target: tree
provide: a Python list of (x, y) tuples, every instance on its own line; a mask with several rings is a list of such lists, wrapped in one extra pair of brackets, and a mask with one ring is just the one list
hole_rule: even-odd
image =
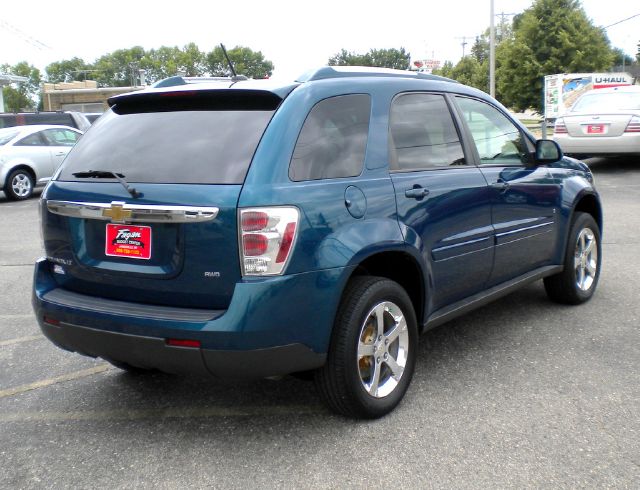
[(154, 82), (177, 74), (182, 73), (186, 76), (201, 76), (205, 74), (207, 69), (206, 62), (206, 55), (193, 42), (181, 49), (176, 46), (172, 47), (163, 46), (157, 49), (151, 49), (144, 58), (141, 63), (141, 68), (146, 69), (146, 79), (150, 82)]
[(536, 0), (532, 6), (514, 19), (514, 37), (503, 42), (500, 50), (496, 52), (497, 64), (496, 72), (497, 88), (504, 103), (515, 110), (534, 108), (542, 112), (542, 95), (543, 77), (548, 74), (568, 72), (589, 72), (606, 70), (611, 67), (615, 57), (610, 46), (609, 40), (603, 30), (594, 26), (586, 15), (578, 0)]
[(349, 52), (343, 49), (328, 60), (328, 66), (362, 66), (381, 67), (404, 70), (408, 69), (410, 62), (410, 54), (402, 47), (398, 49), (394, 48), (386, 49), (372, 49), (368, 52), (364, 54), (360, 54), (353, 52)]
[(39, 102), (38, 97), (40, 88), (41, 76), (39, 70), (25, 61), (23, 61), (12, 66), (5, 64), (0, 67), (0, 71), (12, 75), (27, 77), (29, 81), (18, 84), (17, 89), (9, 86), (3, 88), (3, 95), (5, 106), (5, 110), (12, 112), (17, 112), (23, 110), (33, 110), (37, 108)]
[(640, 62), (640, 40), (637, 46), (638, 47), (638, 51), (636, 55), (636, 59), (639, 64)]
[[(263, 54), (259, 51), (254, 51), (247, 47), (237, 46), (232, 49), (226, 51), (234, 66), (235, 72), (239, 75), (243, 75), (249, 78), (259, 79), (271, 77), (274, 67), (272, 62), (265, 59)], [(208, 72), (213, 76), (231, 76), (232, 73), (221, 47), (217, 46), (213, 51), (209, 52), (206, 56), (206, 63)]]
[(51, 63), (45, 69), (47, 80), (52, 83), (69, 82), (76, 80), (86, 80), (87, 78), (91, 79), (92, 75), (87, 76), (91, 70), (91, 66), (82, 59), (77, 57), (67, 60), (63, 60)]
[(100, 87), (127, 86), (134, 85), (139, 69), (146, 69), (152, 66), (144, 49), (140, 46), (136, 46), (131, 48), (118, 50), (104, 55), (97, 59), (93, 65), (94, 73), (94, 78)]

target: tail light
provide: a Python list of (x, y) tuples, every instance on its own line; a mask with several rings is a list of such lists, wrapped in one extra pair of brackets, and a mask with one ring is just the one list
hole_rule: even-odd
[(568, 132), (563, 118), (558, 118), (555, 123), (554, 132), (554, 134), (568, 134)]
[(252, 275), (257, 276), (282, 274), (290, 256), (296, 237), (299, 218), (299, 213), (296, 207), (265, 207), (239, 210), (240, 240), (239, 244), (243, 275)]
[(625, 133), (640, 133), (640, 117), (638, 116), (633, 116), (629, 122), (625, 130)]

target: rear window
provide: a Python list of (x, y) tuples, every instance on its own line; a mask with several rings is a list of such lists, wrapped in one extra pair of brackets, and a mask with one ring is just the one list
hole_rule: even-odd
[(183, 104), (177, 102), (180, 97), (170, 97), (172, 103), (154, 107), (139, 101), (127, 107), (121, 104), (100, 118), (69, 154), (57, 179), (61, 181), (88, 181), (74, 177), (73, 173), (91, 170), (111, 171), (124, 175), (128, 182), (149, 183), (242, 184), (257, 146), (276, 108), (265, 110), (264, 103), (257, 105), (258, 109), (252, 111), (251, 104), (244, 99), (241, 104), (230, 103), (201, 105), (207, 110), (201, 110), (196, 100)]
[(640, 110), (640, 92), (621, 92), (599, 93), (595, 92), (586, 94), (580, 98), (572, 108), (571, 112), (601, 111), (622, 110)]

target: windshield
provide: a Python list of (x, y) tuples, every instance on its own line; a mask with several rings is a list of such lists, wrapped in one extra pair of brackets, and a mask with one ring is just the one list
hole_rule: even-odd
[(89, 132), (81, 139), (68, 156), (57, 179), (61, 181), (76, 181), (84, 179), (72, 174), (94, 170), (114, 172), (125, 176), (127, 182), (156, 183), (238, 184), (243, 182), (257, 146), (274, 110), (171, 110), (164, 112), (153, 112), (146, 108), (144, 112), (127, 112), (119, 114), (110, 111), (96, 121)]
[(19, 132), (19, 130), (12, 128), (9, 128), (5, 129), (0, 129), (0, 146), (4, 145), (11, 141)]
[(640, 92), (619, 92), (601, 93), (591, 92), (580, 98), (572, 108), (571, 112), (600, 112), (624, 110), (640, 110)]

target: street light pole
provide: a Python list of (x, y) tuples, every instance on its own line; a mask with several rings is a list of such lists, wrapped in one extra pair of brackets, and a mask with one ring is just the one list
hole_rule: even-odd
[(489, 69), (489, 83), (490, 95), (495, 98), (495, 28), (494, 17), (495, 19), (494, 10), (494, 0), (490, 0), (490, 39), (489, 60), (490, 64)]

